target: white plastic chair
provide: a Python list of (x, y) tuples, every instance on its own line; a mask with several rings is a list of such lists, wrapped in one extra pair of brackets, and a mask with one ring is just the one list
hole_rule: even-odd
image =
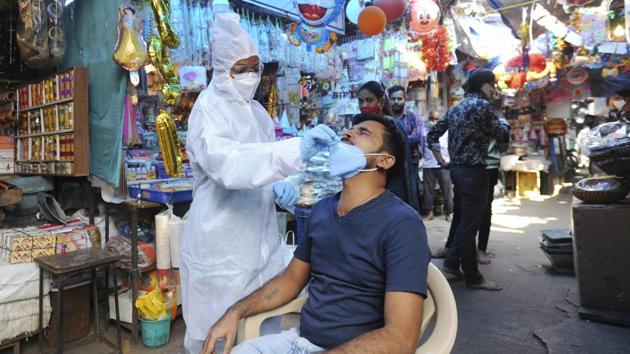
[[(429, 293), (423, 307), (423, 319), (420, 338), (435, 316), (435, 326), (429, 337), (416, 349), (416, 354), (446, 354), (451, 352), (456, 338), (458, 323), (457, 309), (453, 293), (447, 280), (434, 264), (429, 264), (427, 284)], [(269, 318), (294, 313), (299, 314), (302, 307), (307, 301), (307, 297), (301, 297), (277, 309), (247, 318), (241, 321), (238, 333), (238, 343), (260, 336), (260, 327), (263, 321)]]

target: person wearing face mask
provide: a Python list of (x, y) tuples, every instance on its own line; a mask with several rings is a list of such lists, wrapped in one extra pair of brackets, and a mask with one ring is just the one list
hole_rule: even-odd
[(612, 109), (610, 115), (613, 119), (625, 121), (630, 123), (630, 89), (624, 89), (617, 92), (610, 100), (610, 105)]
[(392, 120), (373, 114), (360, 114), (353, 119), (353, 127), (342, 135), (342, 142), (332, 147), (330, 155), (331, 173), (343, 178), (343, 190), (336, 195), (322, 200), (313, 206), (305, 235), (301, 240), (286, 271), (231, 307), (211, 329), (202, 354), (212, 354), (219, 339), (226, 340), (226, 351), (230, 350), (240, 319), (278, 308), (294, 300), (307, 284), (309, 296), (301, 312), (299, 328), (243, 342), (231, 350), (231, 354), (323, 353), (415, 353), (422, 322), (423, 303), (427, 293), (427, 275), (430, 258), (425, 227), (416, 211), (386, 189), (387, 180), (399, 174), (404, 156), (402, 137)]
[(387, 188), (417, 211), (419, 211), (419, 191), (418, 193), (419, 181), (418, 170), (414, 166), (411, 153), (411, 145), (404, 126), (401, 120), (392, 118), (392, 114), (384, 87), (379, 83), (375, 81), (371, 81), (366, 83), (359, 89), (358, 94), (359, 106), (361, 113), (370, 113), (385, 116), (393, 121), (396, 126), (403, 137), (403, 141), (406, 157), (403, 166), (403, 173), (398, 177), (388, 181)]
[[(445, 273), (464, 278), (468, 287), (476, 289), (491, 290), (502, 290), (501, 286), (484, 278), (478, 270), (476, 235), (487, 208), (488, 198), (488, 175), (486, 170), (489, 144), (493, 138), (502, 143), (509, 139), (510, 127), (505, 119), (496, 116), (492, 102), (496, 102), (495, 77), (491, 71), (481, 69), (474, 72), (464, 85), (466, 94), (463, 100), (449, 109), (443, 118), (432, 127), (427, 138), (430, 147), (440, 166), (450, 168), (450, 173), (454, 188), (454, 216), (450, 232), (453, 236), (452, 245), (448, 248), (443, 269)], [(443, 158), (440, 148), (439, 138), (448, 131), (449, 137), (449, 149), (450, 163)], [(463, 270), (463, 275), (460, 271), (460, 265)]]
[[(451, 180), (449, 170), (441, 167), (426, 142), (426, 137), (429, 131), (440, 118), (438, 111), (433, 111), (429, 114), (428, 121), (428, 127), (424, 129), (423, 136), (423, 159), (422, 163), (423, 173), (423, 208), (426, 213), (425, 220), (432, 220), (434, 217), (433, 211), (434, 207), (434, 197), (436, 180), (439, 184), (444, 200), (445, 218), (447, 222), (452, 222), (453, 204), (453, 189)], [(450, 162), (448, 151), (448, 131), (438, 139), (442, 156), (447, 163)]]
[(282, 179), (304, 169), (304, 163), (321, 150), (325, 150), (339, 139), (334, 131), (324, 126), (315, 127), (302, 137), (276, 142), (272, 119), (259, 102), (253, 100), (262, 72), (258, 50), (246, 32), (241, 28), (239, 16), (231, 11), (226, 0), (215, 0), (212, 49), (213, 78), (207, 89), (200, 94), (191, 112), (186, 147), (193, 171), (193, 202), (189, 211), (182, 242), (181, 267), (183, 315), (186, 323), (185, 349), (187, 353), (198, 354), (201, 350), (208, 330), (228, 307), (260, 286), (283, 270), (283, 259), (280, 240), (278, 236), (275, 203), (287, 209), (297, 201), (297, 188)]

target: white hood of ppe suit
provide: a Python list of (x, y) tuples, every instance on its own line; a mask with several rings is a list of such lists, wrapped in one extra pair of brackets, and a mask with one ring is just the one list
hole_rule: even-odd
[(189, 118), (187, 149), (194, 175), (193, 201), (188, 216), (182, 243), (181, 267), (183, 312), (187, 328), (187, 337), (200, 341), (205, 340), (210, 326), (233, 304), (259, 287), (283, 269), (283, 262), (278, 234), (274, 200), (271, 184), (303, 169), (300, 152), (300, 138), (276, 142), (272, 120), (264, 108), (255, 99), (247, 103), (232, 86), (229, 71), (236, 61), (258, 54), (256, 47), (241, 27), (239, 15), (231, 13), (216, 14), (213, 28), (214, 34), (212, 42), (214, 74), (210, 86), (199, 95)]

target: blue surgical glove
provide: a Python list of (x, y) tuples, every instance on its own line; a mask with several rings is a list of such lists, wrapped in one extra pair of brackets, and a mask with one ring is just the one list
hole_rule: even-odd
[(301, 144), (301, 156), (303, 161), (305, 162), (309, 160), (319, 152), (325, 150), (339, 141), (339, 138), (334, 131), (325, 125), (319, 125), (309, 131), (302, 137)]
[(213, 11), (215, 14), (222, 13), (230, 13), (231, 11), (230, 6), (228, 0), (213, 0)]
[(281, 207), (286, 210), (288, 210), (295, 206), (298, 199), (298, 193), (296, 187), (292, 183), (284, 181), (278, 181), (273, 186), (273, 190), (275, 198), (275, 202)]

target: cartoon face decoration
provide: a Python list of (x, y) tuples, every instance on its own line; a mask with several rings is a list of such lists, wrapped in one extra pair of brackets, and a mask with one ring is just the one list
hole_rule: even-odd
[(432, 0), (412, 0), (410, 7), (411, 11), (411, 19), (410, 26), (412, 30), (418, 33), (425, 34), (434, 31), (438, 28), (441, 15), (441, 11), (437, 3)]
[(327, 25), (338, 16), (343, 8), (344, 2), (343, 0), (294, 0), (295, 4), (299, 11), (303, 22), (308, 25), (317, 27), (318, 26), (323, 26)]

